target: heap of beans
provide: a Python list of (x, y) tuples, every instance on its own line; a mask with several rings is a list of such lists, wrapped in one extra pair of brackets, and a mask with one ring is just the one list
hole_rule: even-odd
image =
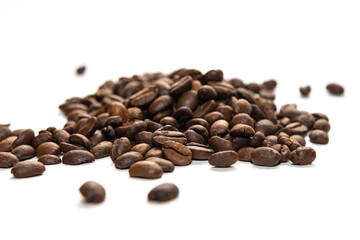
[[(72, 97), (59, 106), (66, 116), (68, 121), (62, 129), (51, 127), (41, 131), (35, 137), (34, 130), (28, 129), (9, 130), (9, 125), (0, 125), (0, 167), (5, 168), (13, 167), (11, 171), (15, 177), (28, 177), (42, 174), (45, 170), (44, 165), (60, 163), (74, 165), (93, 162), (97, 159), (109, 156), (117, 169), (129, 169), (130, 177), (160, 178), (164, 172), (173, 172), (175, 166), (189, 165), (194, 160), (204, 160), (216, 167), (229, 167), (238, 161), (247, 161), (256, 165), (271, 167), (290, 161), (297, 165), (311, 164), (316, 159), (316, 152), (310, 147), (306, 147), (304, 137), (309, 133), (310, 141), (320, 144), (328, 144), (328, 133), (330, 126), (327, 116), (321, 113), (312, 113), (298, 110), (296, 104), (287, 104), (278, 109), (274, 102), (275, 96), (273, 91), (277, 84), (275, 80), (266, 81), (261, 84), (253, 83), (246, 84), (239, 79), (224, 80), (222, 70), (212, 70), (204, 73), (194, 69), (181, 69), (169, 74), (158, 73), (121, 77), (117, 82), (107, 81), (93, 94), (83, 97)], [(22, 161), (34, 157), (38, 157), (38, 161)]]

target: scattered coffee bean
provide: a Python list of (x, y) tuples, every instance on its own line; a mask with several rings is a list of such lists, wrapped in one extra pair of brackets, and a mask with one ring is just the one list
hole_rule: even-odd
[(36, 152), (36, 156), (39, 158), (44, 155), (46, 154), (59, 155), (61, 154), (60, 146), (53, 142), (44, 142), (37, 147)]
[(164, 183), (157, 186), (150, 191), (148, 195), (148, 200), (151, 201), (157, 201), (162, 202), (171, 200), (177, 197), (179, 193), (179, 189), (178, 188), (175, 184), (169, 183)]
[(157, 164), (162, 168), (163, 172), (173, 172), (175, 168), (174, 164), (172, 162), (162, 158), (156, 157), (150, 157), (144, 160), (154, 162)]
[(86, 202), (91, 203), (102, 203), (105, 199), (106, 193), (104, 187), (98, 183), (93, 181), (89, 181), (87, 182), (86, 182), (81, 186), (79, 190), (85, 199)]
[(44, 164), (45, 165), (52, 165), (61, 163), (61, 160), (59, 156), (50, 154), (45, 154), (38, 158), (38, 161)]
[(174, 163), (176, 165), (184, 166), (185, 165), (189, 165), (191, 162), (192, 158), (192, 154), (191, 150), (184, 145), (180, 143), (173, 141), (166, 141), (163, 146), (163, 156), (167, 159)]
[(144, 160), (144, 158), (142, 154), (138, 152), (132, 151), (128, 152), (127, 152), (116, 158), (115, 163), (115, 167), (121, 169), (125, 169), (129, 168), (132, 164), (136, 163), (136, 162)]
[(66, 153), (65, 153), (62, 159), (63, 163), (69, 165), (76, 165), (84, 163), (93, 162), (95, 161), (95, 159), (94, 155), (89, 152), (85, 150), (72, 150)]
[(212, 154), (208, 160), (209, 164), (214, 166), (217, 167), (229, 167), (235, 163), (239, 160), (239, 156), (235, 151), (227, 150), (228, 151), (223, 151)]
[(325, 119), (321, 119), (317, 120), (314, 124), (312, 129), (314, 130), (319, 129), (317, 130), (322, 130), (326, 132), (329, 132), (330, 128), (330, 126), (329, 122)]
[(249, 162), (251, 159), (251, 152), (256, 148), (250, 147), (243, 147), (238, 150), (239, 160), (244, 161), (245, 161)]
[(131, 165), (131, 166), (129, 169), (129, 175), (132, 177), (136, 177), (154, 179), (159, 178), (162, 176), (163, 172), (162, 168), (156, 163), (149, 161), (140, 161)]
[(310, 141), (313, 143), (324, 144), (328, 144), (329, 140), (328, 134), (325, 131), (317, 129), (318, 130), (312, 130), (309, 135)]
[(35, 150), (32, 146), (28, 145), (20, 145), (12, 150), (11, 153), (15, 155), (20, 161), (23, 160), (29, 159), (35, 156)]
[(24, 178), (31, 177), (35, 176), (40, 175), (45, 172), (45, 166), (41, 162), (33, 161), (28, 161), (26, 162), (20, 162), (14, 165), (14, 166), (11, 170), (11, 172), (15, 178)]
[(258, 148), (257, 148), (251, 152), (251, 162), (255, 164), (256, 165), (263, 166), (267, 166), (272, 167), (270, 166), (275, 166), (280, 162), (281, 158), (281, 157), (280, 153), (272, 148), (268, 147), (260, 147)]
[(13, 153), (4, 152), (0, 152), (0, 168), (8, 168), (13, 166), (19, 162), (19, 160), (16, 155), (12, 154)]
[(310, 164), (314, 161), (316, 157), (316, 153), (314, 149), (310, 147), (300, 147), (290, 153), (290, 161), (295, 165), (306, 165)]
[(328, 87), (326, 87), (329, 92), (334, 95), (342, 95), (344, 92), (344, 88), (340, 85), (335, 83), (331, 83), (326, 86)]
[(301, 95), (305, 97), (309, 95), (311, 91), (311, 87), (308, 85), (306, 86), (300, 87), (300, 91)]
[(79, 75), (85, 74), (84, 73), (86, 69), (87, 68), (83, 65), (84, 66), (81, 66), (76, 69), (76, 73)]
[(103, 141), (99, 143), (98, 144), (91, 148), (90, 152), (94, 155), (95, 159), (97, 159), (109, 156), (110, 155), (110, 151), (113, 145), (112, 142), (108, 141)]

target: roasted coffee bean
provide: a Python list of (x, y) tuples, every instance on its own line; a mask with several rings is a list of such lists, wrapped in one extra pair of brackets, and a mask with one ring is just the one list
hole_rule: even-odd
[(99, 143), (98, 144), (91, 148), (90, 152), (94, 155), (95, 159), (97, 159), (109, 156), (110, 154), (110, 150), (112, 147), (112, 142), (108, 141), (103, 141)]
[(192, 119), (187, 122), (186, 121), (185, 128), (189, 129), (191, 126), (196, 125), (201, 125), (205, 127), (207, 129), (211, 128), (210, 127), (209, 123), (204, 119), (202, 118), (194, 118)]
[(51, 132), (45, 131), (43, 132), (42, 132), (34, 138), (32, 145), (35, 149), (40, 145), (43, 143), (48, 142), (52, 142), (53, 140), (53, 134)]
[(151, 132), (146, 131), (143, 131), (139, 132), (136, 136), (135, 141), (137, 144), (142, 143), (146, 143), (151, 146), (153, 145), (152, 140), (154, 134)]
[(163, 146), (166, 141), (174, 141), (182, 144), (186, 144), (187, 141), (184, 133), (177, 131), (169, 131), (165, 130), (165, 131), (158, 130), (154, 132), (153, 139), (153, 144), (156, 146)]
[(229, 125), (229, 123), (227, 121), (223, 120), (217, 120), (211, 125), (210, 130), (210, 136), (223, 136), (227, 133)]
[(301, 95), (305, 97), (309, 95), (311, 91), (311, 87), (308, 85), (306, 86), (300, 87), (300, 91)]
[(214, 150), (210, 148), (210, 147), (206, 145), (200, 144), (189, 143), (188, 145), (187, 143), (187, 147), (191, 150), (192, 154), (192, 158), (196, 160), (208, 160), (208, 159), (214, 152)]
[(76, 165), (84, 163), (94, 162), (95, 160), (95, 158), (93, 154), (87, 151), (83, 150), (72, 150), (64, 154), (62, 161), (64, 164), (71, 165)]
[(154, 115), (159, 112), (163, 111), (171, 107), (174, 101), (172, 97), (168, 95), (159, 96), (159, 97), (153, 101), (149, 107), (149, 110), (150, 114)]
[(19, 160), (16, 155), (12, 154), (13, 153), (4, 152), (0, 152), (0, 168), (8, 168), (14, 166), (17, 162), (18, 164)]
[(35, 136), (34, 135), (34, 131), (31, 129), (27, 129), (19, 135), (17, 139), (13, 142), (12, 147), (12, 148), (16, 148), (17, 146), (24, 145), (32, 145), (32, 142)]
[(231, 137), (231, 141), (234, 145), (236, 150), (237, 150), (241, 148), (250, 146), (250, 141), (251, 139), (247, 137), (233, 137), (232, 139)]
[(223, 151), (212, 154), (208, 160), (209, 164), (210, 164), (216, 167), (229, 167), (235, 163), (239, 160), (239, 155), (234, 151), (229, 150), (227, 151)]
[(321, 113), (312, 113), (312, 114), (315, 118), (317, 120), (322, 119), (326, 119), (324, 120), (329, 121), (329, 119), (325, 114)]
[(86, 148), (80, 145), (77, 145), (63, 142), (61, 143), (60, 144), (60, 148), (61, 152), (66, 153), (72, 150), (87, 150)]
[(162, 158), (163, 156), (162, 148), (157, 147), (153, 147), (155, 148), (151, 148), (145, 155), (145, 158), (156, 157)]
[(84, 74), (84, 73), (86, 69), (87, 68), (83, 65), (79, 67), (76, 69), (76, 71), (77, 75), (81, 75)]
[(261, 87), (261, 85), (257, 83), (253, 82), (251, 83), (246, 84), (246, 85), (245, 87), (249, 90), (255, 93), (258, 93), (260, 91)]
[(279, 152), (281, 151), (281, 149), (282, 145), (280, 144), (275, 144), (271, 146), (269, 146)]
[(268, 147), (260, 147), (258, 148), (257, 148), (251, 152), (251, 162), (255, 164), (255, 165), (264, 166), (269, 166), (269, 167), (277, 165), (280, 161), (281, 160), (281, 156), (279, 152), (278, 152), (272, 148)]
[(229, 127), (230, 125), (230, 129), (231, 128), (237, 124), (243, 124), (248, 125), (253, 128), (254, 126), (254, 119), (251, 118), (248, 114), (244, 113), (240, 113), (236, 115), (235, 115), (231, 121)]
[(288, 146), (286, 145), (281, 145), (280, 154), (281, 154), (281, 158), (280, 162), (282, 163), (287, 162), (290, 158), (291, 151), (290, 150)]
[(50, 154), (45, 154), (38, 158), (38, 161), (44, 164), (45, 165), (52, 165), (61, 163), (61, 160), (59, 156)]
[(80, 193), (82, 194), (85, 199), (86, 202), (91, 203), (102, 203), (105, 199), (106, 193), (104, 187), (98, 183), (93, 181), (87, 181), (89, 182), (85, 182), (79, 189)]
[(151, 132), (153, 132), (162, 127), (163, 126), (159, 123), (152, 121), (150, 119), (146, 119), (144, 120), (147, 124), (147, 130)]
[(265, 139), (265, 135), (261, 132), (256, 132), (252, 138), (250, 140), (250, 146), (256, 148), (262, 146), (263, 142)]
[(314, 161), (316, 157), (316, 153), (315, 150), (310, 147), (300, 147), (290, 153), (290, 161), (295, 165), (305, 165), (310, 164)]
[(178, 81), (172, 84), (169, 90), (170, 95), (174, 96), (178, 96), (182, 94), (184, 92), (191, 89), (192, 85), (192, 80), (193, 80), (191, 76), (184, 76)]
[(185, 136), (186, 136), (187, 142), (195, 142), (201, 144), (206, 144), (207, 142), (202, 136), (193, 130), (190, 129), (184, 132)]
[(161, 78), (154, 82), (154, 85), (158, 88), (159, 92), (159, 93), (160, 96), (165, 95), (169, 95), (170, 84), (169, 83), (170, 82), (172, 83), (173, 82), (172, 79), (168, 78), (169, 82), (166, 80), (166, 78)]
[(11, 131), (8, 126), (0, 126), (0, 142), (9, 136), (10, 136), (11, 132)]
[(130, 151), (131, 149), (131, 144), (128, 138), (124, 137), (121, 137), (113, 142), (113, 144), (110, 150), (110, 156), (113, 162), (115, 162), (116, 159), (123, 154)]
[(215, 99), (217, 98), (217, 94), (216, 90), (212, 87), (207, 85), (205, 85), (198, 89), (198, 98), (203, 101), (212, 100), (210, 99)]
[(209, 144), (212, 149), (216, 152), (228, 150), (236, 150), (236, 146), (230, 141), (222, 138), (218, 136), (214, 136), (209, 139)]
[(163, 172), (173, 172), (175, 168), (174, 164), (170, 161), (162, 158), (156, 157), (150, 157), (144, 160), (149, 161), (156, 163), (162, 168)]
[[(95, 139), (101, 139), (101, 141), (108, 140), (112, 140), (116, 138), (116, 133), (113, 127), (109, 125), (110, 126), (107, 126), (103, 128), (102, 127), (101, 134), (97, 136), (100, 137)], [(88, 139), (90, 140), (92, 147), (93, 145), (92, 139), (91, 139), (94, 135)], [(104, 136), (101, 136), (102, 135)]]
[(265, 81), (264, 81), (262, 85), (262, 87), (263, 87), (270, 90), (274, 90), (276, 88), (277, 84), (276, 80), (272, 79), (269, 80)]
[(256, 103), (255, 95), (254, 92), (251, 91), (242, 87), (240, 87), (236, 89), (237, 93), (237, 97), (240, 99), (242, 99), (242, 98), (247, 100), (248, 102), (252, 104)]
[(235, 102), (236, 103), (232, 106), (233, 108), (233, 110), (234, 114), (243, 113), (249, 114), (250, 115), (252, 111), (252, 108), (251, 104), (246, 100), (244, 99), (240, 99)]
[(259, 94), (262, 97), (266, 99), (273, 100), (276, 98), (275, 94), (273, 92), (266, 89), (260, 89)]
[(83, 135), (87, 137), (89, 137), (93, 135), (96, 130), (98, 122), (96, 117), (91, 117), (93, 118), (88, 119), (84, 125), (84, 126), (79, 129), (78, 133)]
[(232, 137), (249, 137), (254, 135), (255, 133), (255, 131), (251, 126), (243, 124), (235, 124), (237, 125), (233, 126), (229, 132)]
[(334, 95), (342, 95), (344, 92), (344, 88), (340, 85), (335, 83), (331, 83), (326, 86), (326, 87), (329, 92), (330, 93)]
[(189, 148), (188, 148), (184, 145), (178, 142), (172, 141), (166, 141), (163, 146), (163, 156), (167, 159), (171, 161), (176, 165), (185, 166), (183, 165), (188, 165), (191, 163), (192, 157), (192, 153)]
[(159, 178), (162, 176), (163, 172), (162, 168), (156, 163), (149, 161), (140, 161), (131, 165), (131, 166), (129, 169), (129, 175), (132, 177), (136, 177), (154, 179)]
[(192, 82), (192, 86), (191, 90), (197, 91), (202, 87), (202, 83), (198, 80), (193, 80)]
[(255, 121), (259, 121), (266, 118), (265, 114), (262, 111), (259, 106), (255, 104), (251, 104), (252, 108), (251, 115), (250, 115)]
[(52, 133), (53, 137), (56, 143), (57, 142), (59, 144), (63, 142), (68, 143), (69, 141), (70, 134), (65, 130), (54, 130)]
[(12, 146), (14, 142), (18, 137), (16, 136), (10, 136), (4, 139), (0, 142), (0, 152), (6, 152), (11, 151), (13, 147)]
[(157, 186), (150, 191), (148, 195), (148, 200), (150, 201), (154, 201), (163, 202), (171, 200), (177, 197), (179, 193), (179, 190), (175, 184), (169, 183), (164, 183)]
[(193, 90), (189, 90), (185, 92), (180, 96), (180, 97), (177, 102), (177, 108), (183, 107), (187, 107), (193, 111), (197, 107), (198, 103), (198, 95), (197, 91)]
[(99, 120), (98, 122), (98, 125), (102, 126), (102, 128), (109, 126), (110, 126), (114, 128), (115, 128), (121, 125), (123, 121), (121, 117), (119, 116), (111, 116), (107, 118), (106, 121), (104, 121), (102, 125), (99, 124)]
[(256, 148), (250, 147), (243, 147), (238, 150), (239, 160), (244, 161), (245, 161), (249, 162), (251, 159), (251, 152)]
[(263, 98), (259, 97), (261, 98), (258, 98), (259, 106), (262, 111), (268, 120), (275, 124), (277, 123), (277, 118), (274, 107), (274, 103), (270, 100)]
[(79, 130), (85, 125), (89, 118), (83, 118), (77, 121), (75, 126), (74, 129), (74, 133), (78, 133)]
[(195, 69), (184, 69), (182, 72), (181, 70), (180, 77), (183, 77), (188, 76), (186, 75), (193, 77), (191, 78), (195, 80), (199, 79), (203, 76), (201, 72), (199, 70)]
[(25, 162), (20, 162), (16, 164), (15, 165), (11, 170), (11, 172), (15, 178), (24, 178), (31, 177), (43, 174), (45, 171), (45, 166), (41, 162), (33, 161), (29, 161)]
[(294, 122), (287, 125), (287, 126), (281, 129), (281, 131), (287, 133), (289, 135), (305, 135), (307, 133), (308, 129), (306, 126), (298, 122)]
[(189, 127), (188, 130), (193, 130), (200, 135), (206, 140), (209, 138), (209, 132), (204, 126), (200, 125), (193, 125)]
[(216, 102), (213, 100), (209, 100), (201, 105), (200, 104), (196, 110), (195, 110), (193, 115), (195, 119), (196, 118), (200, 118), (204, 116), (206, 114), (211, 112), (215, 110), (216, 106)]
[(316, 120), (314, 116), (313, 116), (307, 112), (302, 112), (300, 115), (295, 118), (295, 122), (296, 121), (304, 125), (309, 129), (311, 129), (313, 126)]
[(166, 110), (165, 110), (161, 112), (159, 112), (153, 116), (152, 120), (156, 122), (158, 122), (163, 118), (172, 114), (172, 109), (168, 109)]
[(149, 151), (151, 147), (149, 144), (145, 143), (142, 143), (138, 144), (132, 147), (131, 151), (135, 151), (140, 153), (140, 154), (144, 155), (148, 152), (146, 151)]
[(126, 169), (136, 162), (144, 160), (144, 158), (142, 154), (138, 152), (132, 151), (125, 153), (120, 156), (116, 158), (115, 163), (115, 167), (121, 169)]
[(222, 115), (223, 113), (224, 119), (228, 122), (230, 122), (232, 118), (232, 114), (233, 110), (231, 106), (225, 105), (220, 105), (216, 107), (215, 111), (220, 112)]
[(122, 119), (124, 123), (128, 121), (129, 120), (128, 111), (128, 110), (124, 104), (119, 102), (116, 102), (112, 103), (109, 109), (109, 115), (112, 116), (120, 116)]
[(29, 159), (35, 156), (35, 150), (32, 146), (28, 145), (22, 145), (18, 146), (11, 151), (12, 154), (16, 155), (19, 160), (24, 160)]
[(310, 141), (313, 143), (324, 144), (328, 144), (329, 140), (328, 134), (324, 131), (322, 130), (318, 130), (312, 130), (309, 135)]
[(220, 120), (224, 120), (224, 117), (222, 113), (216, 111), (212, 111), (214, 112), (209, 113), (204, 116), (204, 118), (211, 126), (215, 121)]
[(160, 124), (164, 125), (162, 126), (168, 125), (175, 126), (173, 127), (179, 128), (180, 126), (179, 122), (173, 117), (169, 116), (165, 117), (160, 120)]
[(276, 126), (271, 121), (267, 119), (265, 119), (258, 121), (255, 125), (255, 131), (258, 132), (260, 131), (261, 132), (266, 136), (270, 135), (274, 135), (276, 130)]
[(236, 90), (231, 84), (224, 81), (220, 82), (211, 81), (207, 84), (214, 88), (217, 93), (218, 98), (228, 98), (232, 96), (236, 96), (237, 94)]
[(87, 149), (90, 149), (91, 145), (91, 143), (89, 139), (85, 136), (81, 134), (75, 133), (77, 134), (74, 134), (70, 135), (69, 139), (69, 143), (83, 146), (84, 147)]
[(306, 141), (305, 141), (304, 137), (303, 137), (299, 135), (292, 135), (290, 138), (291, 141), (294, 142), (292, 141), (297, 141), (301, 146), (305, 146), (306, 145)]
[(147, 129), (147, 125), (146, 122), (138, 120), (135, 121), (116, 128), (115, 130), (117, 135), (121, 137), (126, 137), (130, 140), (133, 141), (138, 133)]
[[(158, 90), (156, 86), (155, 85), (151, 85), (145, 88), (133, 95), (129, 98), (129, 105), (135, 107), (142, 107), (150, 104), (158, 95)], [(171, 94), (171, 90), (170, 88), (170, 92)]]
[(11, 136), (19, 136), (20, 135), (27, 130), (29, 129), (15, 129), (17, 130), (13, 130), (11, 133)]
[(276, 144), (277, 144), (278, 140), (278, 137), (274, 135), (268, 135), (263, 142), (263, 146), (271, 147), (272, 146)]
[(330, 125), (328, 121), (324, 119), (321, 119), (317, 120), (314, 124), (312, 129), (314, 130), (319, 129), (317, 130), (322, 130), (326, 132), (329, 132), (330, 128)]
[(39, 158), (44, 155), (46, 154), (59, 155), (60, 155), (61, 151), (60, 150), (60, 146), (53, 142), (46, 142), (39, 145), (36, 150), (36, 156)]
[(236, 88), (241, 88), (245, 87), (245, 86), (244, 82), (240, 79), (236, 78), (233, 78), (229, 80), (229, 83)]
[(173, 117), (178, 120), (179, 123), (182, 123), (187, 121), (193, 118), (193, 113), (191, 109), (187, 107), (179, 107), (174, 113)]
[(206, 82), (212, 81), (219, 82), (223, 80), (223, 74), (222, 70), (212, 70), (208, 71), (200, 80), (204, 83), (208, 83)]

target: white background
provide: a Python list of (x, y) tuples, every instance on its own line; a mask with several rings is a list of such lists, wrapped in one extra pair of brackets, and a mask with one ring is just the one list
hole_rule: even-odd
[[(46, 172), (42, 176), (26, 179), (13, 179), (9, 169), (0, 169), (0, 239), (7, 239), (318, 239), (360, 239), (359, 220), (360, 216), (358, 134), (360, 41), (360, 7), (358, 1), (115, 1), (11, 1), (1, 0), (0, 8), (0, 123), (12, 123), (11, 128), (33, 128), (36, 132), (49, 126), (62, 127), (66, 120), (57, 108), (66, 98), (93, 93), (102, 82), (109, 79), (115, 80), (119, 77), (158, 71), (169, 72), (182, 67), (195, 68), (205, 72), (211, 69), (223, 69), (226, 78), (238, 77), (247, 82), (260, 82), (274, 77), (278, 82), (276, 102), (279, 106), (286, 103), (297, 103), (299, 109), (311, 112), (323, 112), (329, 116), (331, 124), (330, 143), (324, 146), (308, 144), (316, 149), (318, 157), (312, 166), (300, 167), (285, 164), (272, 168), (264, 168), (240, 162), (227, 169), (212, 168), (207, 162), (193, 162), (190, 166), (181, 167), (157, 180), (129, 179), (127, 170), (116, 170), (109, 158), (99, 159), (95, 163), (78, 166), (55, 165), (46, 167)], [(106, 202), (99, 205), (85, 205), (77, 189), (88, 179), (102, 183), (107, 192)], [(180, 195), (176, 200), (163, 204), (147, 203), (147, 194), (154, 186), (164, 182), (173, 182), (180, 188)], [(330, 82), (338, 82), (345, 86), (346, 90), (344, 97), (329, 96), (324, 87)], [(299, 86), (312, 84), (311, 96), (306, 99), (300, 97)], [(86, 63), (86, 74), (80, 78), (74, 74), (75, 67)]]

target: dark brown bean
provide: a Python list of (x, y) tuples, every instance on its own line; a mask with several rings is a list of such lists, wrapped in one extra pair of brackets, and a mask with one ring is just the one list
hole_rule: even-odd
[(330, 93), (334, 95), (342, 95), (344, 92), (344, 88), (340, 85), (335, 83), (331, 83), (326, 86), (328, 87), (326, 87), (329, 92)]
[(0, 152), (7, 152), (12, 150), (12, 146), (14, 142), (18, 137), (16, 136), (10, 136), (4, 139), (0, 142)]
[(262, 132), (265, 136), (270, 135), (274, 135), (276, 130), (276, 126), (271, 121), (267, 119), (265, 119), (258, 121), (255, 125), (255, 131), (258, 132), (258, 131)]
[(89, 182), (85, 182), (79, 189), (80, 193), (82, 194), (85, 199), (86, 202), (91, 203), (102, 203), (105, 199), (106, 193), (104, 187), (96, 182), (92, 181), (87, 181)]
[(144, 160), (149, 161), (156, 163), (162, 168), (163, 172), (173, 172), (175, 168), (174, 164), (170, 161), (162, 158), (156, 157), (150, 157)]
[(180, 96), (180, 97), (177, 102), (177, 108), (183, 107), (187, 107), (193, 111), (197, 107), (198, 103), (198, 100), (197, 91), (193, 90), (189, 90), (185, 92)]
[(172, 97), (167, 95), (162, 95), (164, 96), (159, 96), (158, 98), (153, 101), (149, 107), (149, 110), (150, 114), (154, 115), (159, 112), (163, 111), (171, 107), (174, 101)]
[(68, 143), (69, 141), (70, 134), (67, 131), (63, 130), (54, 130), (52, 133), (55, 141), (59, 144), (63, 142)]
[(166, 141), (163, 146), (163, 156), (167, 159), (171, 161), (176, 165), (184, 166), (185, 165), (189, 165), (191, 162), (192, 158), (192, 154), (191, 150), (184, 145), (180, 143), (173, 141)]
[(203, 101), (211, 100), (212, 99), (216, 99), (217, 95), (217, 94), (216, 90), (212, 87), (207, 85), (205, 85), (198, 89), (198, 98)]
[(72, 150), (64, 154), (62, 161), (64, 164), (71, 165), (76, 165), (84, 163), (94, 162), (95, 160), (95, 158), (93, 154), (87, 151), (83, 150)]
[(90, 149), (91, 145), (91, 143), (89, 139), (85, 136), (81, 134), (75, 133), (77, 134), (74, 134), (70, 135), (69, 139), (69, 143), (83, 146), (84, 147), (87, 149)]
[(11, 172), (15, 178), (24, 178), (31, 177), (43, 174), (45, 171), (45, 166), (41, 162), (33, 161), (29, 161), (25, 162), (20, 162), (16, 164), (15, 165), (11, 170)]
[(187, 107), (179, 107), (174, 113), (173, 117), (178, 120), (179, 123), (182, 123), (187, 121), (193, 118), (193, 113), (191, 109)]
[(110, 151), (112, 147), (112, 142), (108, 141), (103, 141), (99, 143), (98, 144), (91, 148), (90, 152), (94, 155), (95, 159), (97, 159), (109, 156), (110, 155)]
[(149, 161), (140, 161), (131, 165), (131, 166), (129, 169), (129, 175), (132, 177), (136, 177), (154, 179), (159, 178), (162, 176), (163, 172), (162, 168), (156, 163)]
[(61, 160), (59, 156), (50, 154), (46, 154), (39, 157), (38, 161), (44, 164), (45, 165), (52, 165), (61, 163)]
[(239, 155), (234, 151), (229, 150), (227, 151), (223, 151), (212, 154), (208, 160), (209, 164), (210, 164), (216, 167), (229, 167), (235, 163), (239, 160)]
[(306, 86), (300, 87), (300, 91), (301, 95), (305, 97), (309, 95), (311, 91), (311, 87), (308, 85)]
[(89, 137), (93, 135), (96, 130), (98, 122), (96, 117), (91, 117), (93, 118), (88, 119), (84, 125), (84, 126), (79, 129), (78, 132), (78, 133), (83, 135), (89, 138)]
[(81, 75), (85, 73), (86, 67), (83, 65), (81, 66), (76, 69), (76, 73), (77, 75)]
[(312, 130), (309, 135), (310, 140), (312, 143), (323, 144), (328, 144), (329, 140), (328, 134), (325, 131), (321, 130)]
[(257, 148), (251, 152), (251, 162), (255, 164), (255, 165), (264, 166), (269, 166), (269, 167), (278, 165), (281, 159), (281, 157), (280, 153), (272, 148), (268, 147), (260, 147), (258, 148)]
[(166, 141), (173, 141), (178, 142), (182, 144), (186, 144), (186, 138), (185, 134), (177, 131), (164, 131), (158, 130), (154, 132), (153, 139), (153, 144), (156, 146), (163, 146)]
[(239, 160), (243, 161), (247, 161), (247, 162), (251, 161), (251, 152), (256, 148), (250, 147), (243, 147), (238, 150)]
[(0, 126), (0, 142), (9, 136), (10, 136), (11, 132), (11, 129), (10, 131), (9, 126)]
[(317, 129), (322, 130), (326, 132), (329, 132), (330, 128), (330, 125), (328, 121), (324, 119), (320, 119), (318, 120), (314, 123), (314, 124), (312, 129), (315, 130)]
[(218, 120), (223, 120), (224, 118), (223, 114), (219, 112), (215, 111), (214, 111), (210, 113), (209, 113), (204, 116), (204, 119), (211, 125)]
[(36, 156), (39, 158), (44, 155), (46, 154), (59, 155), (60, 155), (61, 151), (60, 150), (60, 146), (53, 142), (45, 142), (41, 144), (40, 144), (36, 150)]
[(217, 120), (211, 125), (210, 130), (210, 136), (223, 136), (227, 133), (229, 125), (229, 123), (227, 121), (223, 120)]
[(130, 151), (131, 149), (131, 144), (128, 138), (124, 137), (118, 138), (120, 139), (115, 140), (110, 150), (110, 156), (113, 162), (115, 162), (116, 158), (125, 153)]
[(163, 157), (162, 148), (157, 147), (153, 147), (155, 148), (151, 148), (145, 155), (145, 158), (156, 157), (162, 158)]
[(252, 111), (252, 107), (250, 103), (246, 100), (244, 99), (240, 99), (236, 101), (233, 107), (233, 110), (234, 114), (242, 113), (246, 113), (246, 114), (250, 115)]
[(316, 154), (315, 150), (310, 147), (298, 147), (297, 149), (290, 153), (290, 161), (295, 165), (307, 165), (312, 163), (316, 158)]
[(0, 152), (0, 168), (8, 168), (14, 166), (17, 162), (18, 164), (19, 160), (16, 155), (12, 154), (13, 153), (4, 152)]
[(129, 100), (129, 105), (135, 107), (142, 107), (148, 105), (157, 97), (159, 92), (157, 87), (155, 85), (151, 85), (139, 91), (135, 94), (130, 97)]
[(121, 169), (126, 169), (136, 162), (144, 160), (144, 158), (142, 154), (138, 152), (132, 151), (128, 152), (127, 152), (116, 158), (115, 163), (115, 167)]
[(148, 200), (150, 201), (154, 201), (163, 202), (171, 200), (177, 197), (179, 193), (179, 190), (175, 184), (168, 183), (164, 183), (157, 186), (150, 191), (148, 195)]
[(249, 137), (254, 135), (255, 133), (255, 131), (251, 126), (243, 124), (235, 124), (237, 125), (233, 126), (229, 132), (232, 137)]
[(131, 151), (135, 151), (140, 153), (140, 154), (144, 155), (148, 152), (146, 151), (149, 151), (151, 147), (149, 144), (145, 143), (142, 143), (138, 144), (132, 147)]
[(191, 89), (192, 85), (192, 77), (190, 76), (184, 76), (178, 81), (171, 85), (170, 90), (169, 88), (170, 95), (174, 96), (178, 96), (182, 94), (184, 92)]
[(80, 145), (77, 145), (63, 142), (59, 144), (61, 145), (60, 146), (61, 152), (66, 153), (72, 150), (87, 150), (86, 148)]
[(12, 150), (11, 153), (17, 156), (17, 157), (20, 161), (23, 160), (29, 159), (35, 156), (35, 150), (32, 146), (28, 145), (20, 145)]
[(215, 110), (216, 106), (216, 102), (213, 100), (209, 100), (201, 105), (200, 104), (196, 110), (195, 110), (193, 115), (195, 119), (196, 118), (200, 118), (204, 116), (206, 114), (211, 112)]
[(16, 148), (17, 146), (24, 145), (32, 145), (32, 142), (35, 136), (34, 135), (34, 131), (31, 129), (27, 129), (19, 135), (17, 139), (13, 142), (12, 147), (12, 148)]
[(253, 128), (254, 126), (254, 119), (251, 118), (248, 114), (244, 113), (240, 113), (236, 115), (232, 118), (232, 119), (229, 126), (231, 128), (237, 124), (244, 124), (248, 125)]
[(223, 114), (225, 120), (229, 122), (230, 122), (232, 118), (232, 114), (233, 110), (231, 106), (225, 105), (220, 105), (216, 107), (215, 111), (219, 112)]
[(236, 146), (230, 141), (222, 138), (218, 136), (214, 136), (209, 139), (209, 144), (212, 149), (216, 152), (228, 150), (236, 150)]
[(187, 147), (191, 150), (192, 154), (192, 158), (196, 160), (208, 160), (210, 156), (214, 153), (214, 150), (209, 147), (210, 146), (199, 144), (188, 144)]
[(45, 142), (52, 142), (53, 140), (53, 134), (51, 132), (45, 131), (43, 132), (42, 132), (34, 138), (32, 145), (35, 149), (41, 144)]

